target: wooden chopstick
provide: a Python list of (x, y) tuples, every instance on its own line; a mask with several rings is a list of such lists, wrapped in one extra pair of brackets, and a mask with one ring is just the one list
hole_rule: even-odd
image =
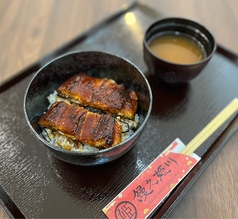
[(191, 154), (204, 142), (223, 124), (235, 113), (238, 111), (238, 98), (236, 98), (230, 102), (211, 122), (197, 135), (193, 138), (181, 152), (183, 154), (189, 155)]

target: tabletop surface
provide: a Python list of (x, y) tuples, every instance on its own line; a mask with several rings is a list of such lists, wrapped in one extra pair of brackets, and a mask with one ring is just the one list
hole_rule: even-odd
[[(115, 0), (109, 4), (107, 0), (100, 1), (72, 0), (71, 2), (64, 0), (37, 1), (25, 0), (14, 1), (0, 0), (0, 22), (1, 26), (0, 35), (0, 50), (5, 52), (0, 56), (1, 75), (0, 80), (1, 83), (8, 80), (16, 74), (38, 60), (79, 35), (101, 21), (114, 13), (124, 4), (129, 1)], [(236, 160), (238, 153), (236, 149), (238, 135), (236, 132), (233, 136), (184, 198), (175, 209), (169, 217), (174, 218), (238, 218), (238, 200), (236, 194), (238, 187), (236, 183), (238, 179)], [(238, 8), (238, 2), (234, 0), (227, 1), (225, 5), (223, 0), (211, 1), (204, 0), (196, 1), (186, 0), (179, 3), (174, 0), (149, 0), (144, 2), (162, 12), (167, 16), (190, 18), (203, 24), (212, 31), (218, 43), (238, 55), (238, 41), (236, 40), (237, 30), (238, 16), (236, 12)], [(0, 210), (0, 218), (5, 216), (4, 212)]]

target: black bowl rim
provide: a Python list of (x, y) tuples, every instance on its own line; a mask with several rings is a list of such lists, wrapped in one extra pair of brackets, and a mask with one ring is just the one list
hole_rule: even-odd
[[(25, 92), (24, 97), (24, 105), (23, 107), (26, 120), (28, 125), (33, 133), (43, 144), (51, 149), (70, 155), (90, 156), (93, 155), (99, 156), (105, 153), (112, 151), (121, 147), (139, 134), (144, 128), (150, 116), (152, 108), (152, 103), (153, 99), (152, 92), (150, 85), (147, 79), (140, 69), (133, 63), (127, 59), (126, 58), (114, 53), (109, 52), (105, 52), (94, 50), (83, 50), (81, 51), (69, 52), (59, 56), (53, 59), (40, 68), (34, 75), (30, 81)], [(117, 145), (109, 148), (100, 150), (96, 152), (92, 152), (90, 151), (86, 152), (76, 151), (68, 151), (52, 144), (46, 140), (40, 135), (36, 132), (29, 120), (26, 108), (26, 101), (29, 89), (30, 89), (32, 83), (41, 71), (49, 65), (55, 61), (64, 58), (71, 55), (76, 55), (81, 54), (84, 53), (99, 53), (99, 54), (112, 56), (122, 60), (126, 62), (130, 65), (132, 66), (140, 73), (144, 80), (147, 86), (149, 93), (149, 107), (146, 115), (143, 122), (142, 123), (138, 129), (128, 138), (124, 141)]]
[[(214, 36), (211, 32), (210, 30), (209, 30), (203, 25), (193, 20), (180, 17), (170, 17), (166, 18), (160, 19), (152, 23), (147, 29), (144, 35), (143, 43), (146, 48), (150, 53), (154, 57), (162, 61), (171, 65), (178, 66), (190, 66), (199, 65), (205, 62), (211, 58), (215, 52), (217, 48), (217, 45), (216, 40)], [(168, 22), (168, 24), (174, 22), (172, 23), (176, 23), (176, 21), (185, 21), (190, 23), (190, 27), (192, 23), (199, 26), (209, 33), (212, 39), (213, 39), (214, 45), (212, 50), (210, 54), (204, 59), (198, 62), (189, 64), (183, 64), (172, 62), (157, 56), (153, 53), (149, 47), (148, 42), (147, 44), (146, 36), (150, 29), (155, 25), (160, 22)]]

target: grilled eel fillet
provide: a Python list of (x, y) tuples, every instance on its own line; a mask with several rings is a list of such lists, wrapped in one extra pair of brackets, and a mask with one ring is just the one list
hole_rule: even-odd
[(47, 112), (40, 118), (39, 123), (42, 126), (58, 132), (63, 134), (71, 139), (80, 141), (81, 143), (85, 143), (95, 147), (104, 148), (108, 148), (115, 145), (119, 144), (121, 141), (122, 126), (116, 119), (107, 115), (103, 115), (91, 112), (79, 106), (65, 102), (64, 100), (60, 102), (55, 102)]
[(77, 102), (83, 106), (88, 106), (99, 109), (103, 111), (114, 115), (118, 115), (129, 119), (133, 119), (137, 110), (138, 100), (137, 94), (133, 91), (127, 92), (123, 85), (124, 84), (119, 85), (114, 81), (110, 79), (104, 78), (105, 79), (91, 77), (83, 73), (80, 73), (73, 76), (63, 83), (57, 90), (59, 96), (73, 100)]

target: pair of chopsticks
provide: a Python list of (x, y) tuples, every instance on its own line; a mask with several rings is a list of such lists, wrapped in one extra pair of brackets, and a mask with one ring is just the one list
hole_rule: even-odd
[(211, 122), (197, 135), (192, 139), (182, 151), (181, 153), (186, 155), (190, 155), (191, 154), (204, 142), (220, 127), (235, 113), (238, 111), (238, 98), (236, 98), (230, 102)]

